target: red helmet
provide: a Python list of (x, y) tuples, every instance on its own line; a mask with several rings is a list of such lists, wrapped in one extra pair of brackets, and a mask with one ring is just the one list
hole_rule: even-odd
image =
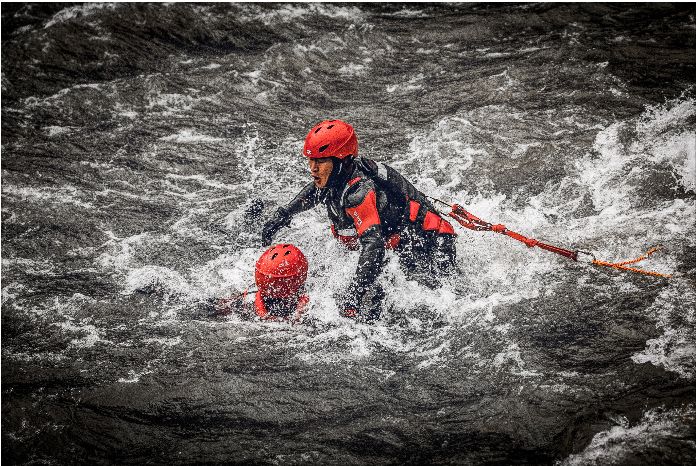
[(263, 253), (256, 263), (255, 272), (255, 280), (259, 294), (265, 298), (289, 298), (296, 294), (304, 284), (307, 277), (308, 263), (303, 253), (295, 246), (291, 244), (279, 244), (271, 247)]
[(310, 159), (314, 158), (333, 157), (340, 159), (344, 159), (350, 156), (357, 157), (358, 151), (358, 141), (352, 126), (340, 120), (325, 120), (312, 128), (306, 137), (303, 150), (303, 154)]

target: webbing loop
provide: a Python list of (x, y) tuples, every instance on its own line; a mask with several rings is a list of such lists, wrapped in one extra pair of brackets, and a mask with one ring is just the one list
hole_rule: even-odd
[(633, 267), (627, 267), (627, 265), (636, 263), (644, 260), (654, 253), (660, 250), (662, 248), (658, 246), (649, 249), (646, 253), (638, 258), (615, 263), (594, 259), (591, 264), (598, 266), (608, 267), (620, 270), (628, 271), (640, 274), (665, 278), (671, 278), (671, 274), (664, 274), (657, 272), (644, 270)]

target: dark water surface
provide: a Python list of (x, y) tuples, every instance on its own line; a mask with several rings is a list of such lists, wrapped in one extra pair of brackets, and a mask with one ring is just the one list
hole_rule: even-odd
[[(692, 464), (696, 459), (696, 215), (696, 9), (690, 4), (575, 5), (142, 4), (35, 5), (2, 4), (2, 459), (10, 464), (125, 463), (399, 464), (404, 463), (513, 464)], [(353, 274), (357, 255), (342, 250), (328, 234), (325, 211), (303, 213), (277, 239), (297, 244), (309, 256), (311, 307), (302, 325), (244, 322), (237, 317), (209, 318), (198, 310), (199, 301), (241, 290), (253, 280), (253, 263), (260, 254), (259, 225), (243, 214), (254, 197), (266, 200), (265, 217), (309, 180), (300, 149), (307, 129), (329, 116), (354, 124), (365, 156), (392, 164), (429, 195), (463, 203), (483, 218), (558, 244), (593, 251), (604, 260), (635, 258), (657, 243), (666, 247), (644, 266), (674, 276), (667, 280), (582, 265), (490, 233), (461, 232), (456, 244), (462, 275), (434, 290), (408, 280), (391, 257), (381, 278), (388, 292), (383, 320), (371, 326), (339, 318), (333, 295)]]

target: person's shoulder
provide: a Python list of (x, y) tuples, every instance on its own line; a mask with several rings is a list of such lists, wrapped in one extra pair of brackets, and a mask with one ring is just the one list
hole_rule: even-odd
[(374, 181), (370, 178), (360, 173), (356, 173), (347, 183), (344, 189), (343, 199), (345, 207), (353, 207), (362, 204), (365, 199), (370, 193), (376, 191), (377, 187)]

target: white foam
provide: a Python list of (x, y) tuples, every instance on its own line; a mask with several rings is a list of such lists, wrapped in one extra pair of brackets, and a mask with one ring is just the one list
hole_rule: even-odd
[(498, 74), (490, 76), (489, 80), (490, 79), (499, 84), (499, 87), (495, 90), (499, 91), (503, 91), (508, 90), (514, 86), (519, 84), (519, 81), (511, 77), (509, 73), (509, 69), (507, 69), (502, 72)]
[(338, 69), (339, 73), (350, 76), (357, 76), (365, 74), (366, 69), (366, 65), (362, 64), (348, 63), (350, 64), (345, 65)]
[(548, 48), (549, 47), (527, 47), (519, 50), (520, 53), (529, 53), (541, 50), (544, 50)]
[[(312, 15), (320, 15), (335, 19), (340, 19), (357, 22), (364, 20), (364, 14), (358, 7), (347, 7), (330, 4), (311, 3), (300, 5), (283, 4), (280, 8), (275, 8), (271, 10), (262, 10), (258, 7), (255, 9), (256, 13), (248, 16), (243, 16), (239, 19), (254, 20), (260, 20), (267, 26), (273, 25), (279, 23), (295, 23), (299, 20)], [(248, 12), (254, 9), (247, 9)]]
[(663, 146), (665, 151), (679, 152), (683, 152), (685, 155), (683, 162), (675, 161), (673, 165), (678, 179), (685, 190), (696, 194), (696, 132), (692, 133), (681, 136), (665, 142)]
[(151, 91), (148, 97), (148, 103), (147, 108), (151, 111), (158, 107), (160, 107), (164, 109), (163, 115), (173, 115), (182, 112), (187, 112), (191, 110), (195, 101), (194, 97), (188, 95), (173, 93), (160, 93), (157, 91)]
[[(696, 132), (688, 128), (688, 121), (696, 112), (696, 104), (693, 99), (685, 99), (671, 102), (662, 106), (648, 107), (645, 113), (634, 126), (626, 122), (615, 122), (597, 135), (593, 148), (594, 152), (576, 163), (579, 174), (578, 181), (590, 189), (594, 206), (601, 211), (606, 209), (605, 216), (612, 216), (634, 210), (631, 200), (638, 185), (630, 182), (651, 166), (667, 165), (672, 167), (686, 189), (693, 189), (696, 177), (696, 147)], [(621, 134), (631, 129), (635, 128), (638, 136), (626, 147), (621, 139)]]
[(46, 131), (49, 137), (51, 137), (62, 134), (68, 133), (72, 131), (72, 128), (68, 127), (54, 126), (49, 126), (44, 128)]
[(166, 179), (186, 181), (193, 181), (205, 187), (216, 189), (222, 189), (227, 190), (232, 189), (224, 183), (209, 179), (203, 175), (182, 175), (169, 173), (165, 177)]
[[(252, 336), (292, 347), (296, 357), (309, 364), (366, 360), (385, 351), (410, 357), (414, 366), (427, 370), (448, 364), (453, 357), (469, 359), (475, 370), (507, 372), (519, 377), (538, 377), (537, 369), (528, 364), (509, 321), (500, 315), (500, 309), (559, 292), (556, 281), (540, 281), (540, 277), (563, 266), (560, 258), (491, 233), (461, 230), (457, 240), (458, 260), (465, 270), (475, 270), (455, 284), (445, 282), (442, 288), (432, 290), (407, 279), (390, 252), (388, 262), (380, 278), (387, 293), (384, 319), (373, 325), (365, 325), (340, 317), (336, 293), (354, 277), (358, 253), (344, 251), (330, 236), (323, 207), (298, 215), (290, 227), (280, 231), (275, 241), (296, 243), (308, 256), (311, 271), (307, 284), (311, 300), (305, 320), (310, 326), (297, 325), (244, 323), (259, 335)], [(594, 190), (605, 189), (615, 192), (624, 188), (614, 178), (635, 162), (670, 161), (679, 159), (653, 149), (630, 148), (632, 159), (624, 164), (619, 131), (632, 127), (630, 121), (600, 129), (594, 151), (579, 162), (580, 169), (588, 168), (599, 159), (607, 165), (599, 175), (577, 176), (572, 165), (569, 176), (558, 183), (550, 183), (522, 209), (513, 198), (489, 190), (482, 193), (460, 183), (468, 170), (477, 170), (477, 164), (490, 158), (490, 143), (480, 144), (481, 139), (502, 145), (514, 158), (526, 156), (530, 148), (539, 146), (536, 138), (508, 142), (495, 130), (499, 121), (523, 120), (527, 115), (503, 105), (481, 108), (442, 119), (431, 127), (411, 135), (410, 149), (392, 164), (426, 193), (447, 200), (461, 201), (478, 216), (528, 235), (554, 239), (562, 245), (574, 245), (578, 240), (607, 241), (602, 246), (623, 259), (643, 252), (639, 243), (655, 239), (685, 238), (689, 230), (683, 226), (695, 207), (690, 199), (666, 200), (660, 211), (623, 209), (624, 195), (609, 199)], [(228, 296), (253, 286), (253, 266), (263, 249), (219, 246), (219, 257), (180, 273), (139, 263), (136, 250), (156, 247), (160, 243), (210, 235), (199, 227), (211, 210), (203, 203), (214, 191), (263, 192), (269, 205), (286, 203), (306, 181), (306, 165), (296, 154), (303, 144), (299, 137), (288, 135), (277, 153), (266, 153), (256, 128), (248, 125), (243, 136), (231, 142), (235, 156), (245, 167), (241, 181), (229, 186), (201, 175), (169, 174), (164, 185), (188, 203), (185, 215), (172, 224), (168, 235), (151, 234), (109, 241), (101, 263), (126, 274), (126, 292), (152, 287), (168, 295), (182, 289), (181, 300)], [(471, 345), (463, 348), (456, 343), (470, 335), (489, 335), (495, 346), (486, 353)], [(627, 246), (610, 243), (618, 224), (644, 236)], [(583, 205), (585, 194), (605, 203), (599, 213), (577, 219), (573, 216)], [(594, 127), (581, 119), (560, 117), (552, 131)], [(235, 235), (243, 207), (239, 207), (222, 220)], [(245, 77), (263, 84), (264, 69), (258, 68)], [(659, 267), (669, 271), (677, 259), (656, 259)], [(281, 172), (267, 169), (269, 164), (281, 160), (286, 168)], [(681, 142), (680, 133), (667, 124), (667, 135)], [(646, 222), (660, 223), (661, 227), (645, 233)], [(215, 324), (234, 326), (239, 322), (232, 318)], [(549, 385), (560, 391), (565, 390), (563, 380)], [(422, 74), (410, 78), (414, 86), (426, 77)], [(616, 288), (631, 293), (618, 279)], [(183, 135), (185, 140), (197, 136), (194, 132)], [(578, 269), (578, 281), (582, 283), (583, 271)], [(505, 72), (494, 79), (509, 79)], [(167, 140), (176, 141), (179, 135), (171, 135)], [(177, 311), (167, 308), (173, 319)], [(155, 312), (150, 319), (162, 317)]]
[(510, 53), (496, 52), (491, 52), (483, 55), (484, 58), (496, 58), (505, 57), (511, 55)]
[(57, 188), (42, 187), (38, 188), (16, 186), (5, 183), (3, 186), (3, 196), (8, 195), (18, 197), (25, 201), (31, 201), (42, 204), (70, 204), (85, 209), (96, 209), (92, 203), (81, 200), (80, 197), (87, 196), (82, 191), (75, 187), (67, 184)]
[[(17, 257), (18, 258), (2, 258), (2, 264), (3, 270), (16, 265), (21, 267), (24, 272), (43, 275), (52, 273), (57, 266), (47, 259), (42, 259), (38, 260), (34, 259), (21, 258)], [(15, 285), (20, 286), (20, 283)]]
[(193, 267), (190, 272), (192, 285), (196, 297), (218, 297), (231, 296), (253, 287), (254, 279), (254, 265), (261, 252), (257, 249), (245, 248), (229, 254), (225, 253), (210, 261), (200, 266)]
[(217, 142), (222, 141), (225, 139), (201, 134), (192, 129), (182, 129), (177, 133), (169, 136), (161, 137), (161, 140), (174, 142), (182, 144), (190, 144), (204, 142)]
[(403, 9), (393, 13), (387, 14), (386, 16), (398, 17), (409, 18), (421, 17), (424, 16), (423, 11), (421, 10), (413, 10), (405, 8)]
[[(56, 101), (61, 99), (76, 91), (78, 92), (83, 90), (103, 92), (105, 87), (114, 85), (106, 83), (88, 83), (86, 84), (78, 84), (62, 89), (56, 93), (48, 97), (40, 99), (32, 96), (25, 99), (25, 105), (29, 108), (42, 105), (56, 105)], [(92, 102), (86, 97), (84, 97), (82, 104), (88, 105)]]
[(154, 371), (147, 369), (141, 371), (129, 370), (127, 376), (119, 378), (116, 382), (123, 383), (135, 383), (139, 382), (141, 377), (148, 374), (152, 373)]
[(169, 347), (173, 347), (178, 345), (182, 343), (182, 339), (180, 335), (172, 338), (149, 338), (142, 341), (145, 343), (154, 343), (163, 346)]
[(149, 265), (130, 270), (127, 275), (125, 282), (124, 293), (131, 294), (137, 291), (152, 290), (168, 295), (185, 294), (189, 293), (189, 286), (187, 282), (181, 274), (165, 267)]
[(649, 363), (677, 373), (681, 376), (690, 379), (696, 378), (696, 309), (693, 305), (696, 301), (696, 292), (686, 279), (673, 279), (671, 286), (661, 291), (653, 304), (648, 310), (657, 320), (657, 325), (664, 333), (658, 337), (647, 341), (645, 349), (633, 355), (632, 360), (638, 364)]
[(157, 235), (151, 232), (145, 232), (127, 237), (121, 238), (116, 236), (111, 230), (104, 232), (109, 239), (99, 247), (109, 249), (97, 257), (96, 261), (100, 266), (121, 272), (130, 268), (134, 258), (135, 250), (146, 245), (155, 245), (159, 243), (167, 243), (172, 239), (167, 235)]
[(53, 26), (70, 20), (78, 17), (82, 18), (93, 14), (104, 9), (110, 9), (112, 10), (116, 8), (117, 4), (111, 3), (87, 3), (83, 5), (65, 8), (57, 13), (44, 25), (44, 29), (49, 28)]
[(80, 348), (92, 348), (98, 341), (103, 341), (99, 330), (94, 324), (84, 324), (78, 325), (71, 321), (67, 321), (59, 324), (61, 328), (71, 331), (76, 332), (84, 333), (84, 336), (71, 340), (70, 345)]
[(696, 419), (696, 410), (692, 404), (682, 409), (664, 410), (652, 410), (645, 412), (640, 422), (634, 426), (629, 427), (625, 418), (618, 421), (623, 425), (618, 425), (595, 435), (589, 445), (580, 453), (569, 456), (561, 464), (569, 466), (592, 464), (616, 464), (633, 463), (638, 458), (642, 458), (641, 453), (647, 449), (661, 449), (661, 445), (676, 438), (680, 438), (689, 442), (692, 449), (696, 446), (693, 441), (688, 441), (690, 427)]
[(424, 85), (418, 84), (425, 80), (425, 76), (423, 73), (419, 73), (411, 77), (408, 81), (396, 84), (386, 86), (386, 90), (388, 93), (392, 93), (399, 90), (399, 93), (408, 93), (414, 91), (423, 89)]
[(509, 343), (507, 347), (502, 351), (496, 354), (492, 362), (493, 366), (499, 368), (511, 365), (512, 367), (512, 373), (524, 377), (537, 377), (541, 375), (537, 371), (525, 369), (525, 364), (522, 358), (518, 344), (514, 343)]
[(44, 362), (49, 361), (55, 363), (59, 363), (66, 360), (67, 356), (64, 354), (53, 352), (30, 352), (32, 353), (3, 351), (3, 357), (7, 358), (10, 360), (20, 362)]

